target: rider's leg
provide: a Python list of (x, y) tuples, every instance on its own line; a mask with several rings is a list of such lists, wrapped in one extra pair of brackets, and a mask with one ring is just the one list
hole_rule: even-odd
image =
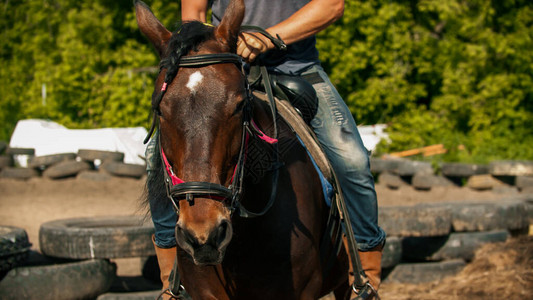
[[(165, 291), (169, 288), (169, 278), (174, 266), (175, 261), (177, 254), (177, 250), (176, 246), (168, 248), (159, 247), (156, 243), (155, 238), (155, 234), (152, 238), (160, 271), (160, 276), (162, 283), (162, 290)], [(167, 293), (162, 295), (162, 300), (171, 299), (170, 295)]]
[[(158, 133), (157, 130), (149, 143), (145, 152), (147, 165), (148, 181), (147, 187), (149, 196), (148, 197), (152, 219), (155, 229), (155, 233), (152, 238), (160, 270), (160, 277), (163, 284), (163, 291), (169, 287), (169, 276), (173, 269), (176, 258), (176, 244), (174, 232), (175, 225), (177, 221), (177, 216), (171, 203), (167, 198), (161, 199), (154, 196), (158, 194), (151, 190), (154, 186), (151, 180), (162, 181), (163, 179), (157, 177), (156, 172), (161, 171), (160, 165), (161, 163), (159, 155), (156, 153), (157, 149)], [(170, 299), (168, 295), (163, 295), (161, 299)]]
[(373, 177), (370, 171), (368, 151), (364, 146), (353, 118), (348, 108), (321, 67), (316, 65), (303, 74), (318, 72), (323, 81), (313, 84), (319, 99), (318, 111), (311, 124), (319, 140), (327, 155), (339, 180), (346, 203), (360, 254), (361, 262), (366, 274), (374, 288), (378, 288), (380, 280), (381, 250), (385, 240), (385, 233), (378, 225), (378, 209)]

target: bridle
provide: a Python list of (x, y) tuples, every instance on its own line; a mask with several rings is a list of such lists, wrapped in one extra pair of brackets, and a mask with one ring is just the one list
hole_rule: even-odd
[[(177, 67), (190, 68), (199, 68), (211, 65), (232, 63), (240, 68), (245, 80), (245, 96), (243, 108), (241, 143), (237, 162), (229, 187), (217, 183), (192, 181), (186, 182), (176, 176), (161, 146), (161, 134), (158, 135), (158, 140), (162, 163), (165, 168), (164, 178), (166, 193), (179, 217), (179, 208), (178, 201), (187, 200), (192, 207), (195, 198), (206, 198), (224, 203), (232, 215), (236, 210), (241, 217), (256, 217), (264, 215), (273, 205), (277, 189), (277, 183), (279, 175), (279, 161), (277, 145), (277, 133), (275, 104), (272, 95), (271, 107), (274, 125), (274, 137), (270, 137), (263, 133), (254, 121), (252, 116), (253, 100), (252, 92), (244, 71), (242, 60), (238, 55), (231, 53), (222, 53), (218, 54), (206, 54), (181, 57)], [(274, 165), (272, 179), (273, 183), (270, 198), (262, 211), (255, 213), (245, 209), (240, 201), (242, 195), (246, 157), (249, 139), (252, 135), (274, 146), (273, 147)], [(158, 107), (167, 89), (169, 83), (164, 82), (155, 105)], [(154, 113), (154, 118), (150, 132), (145, 142), (149, 139), (155, 128), (158, 116)], [(269, 81), (268, 75), (265, 69), (266, 78), (264, 79)]]

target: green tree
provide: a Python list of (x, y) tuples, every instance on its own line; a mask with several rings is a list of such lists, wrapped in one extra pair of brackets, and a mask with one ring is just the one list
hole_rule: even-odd
[[(533, 8), (530, 0), (449, 0), (346, 0), (344, 17), (319, 35), (318, 47), (325, 67), (349, 106), (358, 124), (389, 123), (390, 141), (379, 144), (378, 151), (383, 153), (442, 143), (450, 150), (442, 159), (449, 160), (484, 162), (494, 159), (533, 159)], [(159, 57), (137, 28), (132, 1), (21, 0), (3, 2), (0, 6), (1, 43), (0, 48), (0, 139), (8, 139), (18, 119), (35, 118), (51, 119), (71, 128), (92, 128), (112, 126), (149, 126), (150, 100)], [(179, 19), (179, 1), (155, 0), (147, 2), (155, 13), (168, 28), (175, 29)], [(462, 144), (466, 150), (456, 150)]]
[[(0, 49), (1, 68), (0, 73), (0, 122), (3, 126), (0, 132), (0, 139), (8, 139), (18, 119), (33, 118), (51, 119), (71, 128), (89, 128), (113, 126), (145, 126), (149, 119), (151, 90), (159, 58), (137, 28), (132, 0), (112, 1), (99, 0), (95, 1), (52, 0), (36, 1), (28, 0), (23, 1), (5, 1), (1, 9), (0, 26), (2, 30), (2, 45)], [(150, 3), (155, 13), (164, 10), (161, 20), (172, 29), (179, 20), (179, 1), (160, 1)]]
[[(533, 55), (533, 4), (529, 1), (512, 0), (496, 1), (481, 0), (459, 1), (426, 0), (422, 1), (363, 1), (347, 0), (344, 18), (320, 35), (318, 46), (332, 79), (346, 100), (359, 124), (389, 123), (390, 141), (381, 143), (378, 149), (381, 153), (443, 143), (450, 151), (443, 159), (484, 162), (494, 159), (533, 159)], [(457, 151), (459, 145), (464, 145), (467, 151)]]

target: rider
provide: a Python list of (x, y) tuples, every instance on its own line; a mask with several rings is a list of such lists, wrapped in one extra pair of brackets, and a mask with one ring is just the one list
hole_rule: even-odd
[[(340, 183), (358, 245), (361, 264), (373, 288), (377, 290), (381, 280), (381, 258), (383, 246), (385, 242), (385, 233), (378, 225), (378, 213), (377, 198), (369, 163), (369, 153), (363, 144), (354, 120), (348, 108), (322, 68), (318, 56), (315, 35), (342, 16), (344, 9), (344, 0), (245, 0), (246, 9), (243, 24), (260, 26), (273, 36), (279, 36), (288, 46), (286, 51), (277, 50), (271, 40), (260, 34), (242, 33), (238, 39), (237, 54), (249, 63), (259, 58), (267, 67), (270, 72), (311, 78), (319, 100), (317, 115), (310, 123), (327, 156), (331, 163)], [(230, 0), (181, 0), (182, 20), (198, 20), (206, 23), (206, 13), (211, 3), (213, 24), (218, 25)], [(164, 284), (173, 266), (176, 255), (175, 240), (162, 238), (156, 231), (154, 242)], [(154, 218), (156, 228), (164, 223)], [(173, 234), (175, 219), (168, 231)]]

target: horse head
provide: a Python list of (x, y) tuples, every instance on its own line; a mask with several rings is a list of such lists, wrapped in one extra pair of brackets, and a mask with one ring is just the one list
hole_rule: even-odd
[(245, 79), (238, 63), (224, 60), (208, 64), (182, 66), (187, 57), (203, 58), (206, 54), (213, 60), (213, 54), (232, 53), (235, 60), (236, 43), (244, 13), (244, 1), (232, 1), (219, 26), (215, 27), (198, 22), (184, 22), (178, 31), (173, 33), (166, 29), (145, 4), (140, 1), (135, 2), (137, 20), (140, 30), (151, 42), (161, 57), (161, 70), (155, 82), (152, 105), (158, 115), (159, 121), (160, 149), (168, 172), (182, 183), (171, 187), (180, 187), (181, 192), (174, 198), (179, 214), (176, 230), (176, 237), (178, 245), (189, 254), (197, 265), (217, 264), (221, 262), (232, 236), (231, 211), (226, 202), (232, 199), (218, 199), (219, 195), (209, 192), (209, 186), (216, 186), (220, 191), (231, 185), (242, 145), (243, 117), (247, 93), (245, 86)]

